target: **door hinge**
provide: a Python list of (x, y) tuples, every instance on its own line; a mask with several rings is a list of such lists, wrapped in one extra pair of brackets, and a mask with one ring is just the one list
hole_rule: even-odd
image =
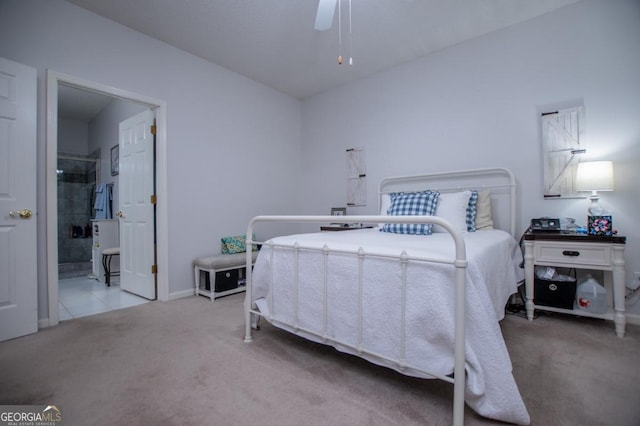
[(157, 266), (158, 265), (154, 264), (152, 265), (151, 266), (151, 273), (153, 274), (157, 274)]
[(157, 202), (157, 196), (154, 194), (150, 196), (150, 203), (155, 205)]
[(156, 129), (157, 131), (156, 125), (151, 125), (151, 129), (150, 127), (151, 134), (156, 135)]

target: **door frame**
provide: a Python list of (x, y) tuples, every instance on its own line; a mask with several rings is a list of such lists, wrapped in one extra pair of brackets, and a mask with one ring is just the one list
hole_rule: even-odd
[(156, 212), (157, 242), (156, 248), (158, 269), (157, 276), (157, 300), (169, 301), (168, 223), (167, 174), (167, 153), (166, 114), (167, 106), (165, 101), (68, 75), (47, 69), (46, 84), (46, 219), (47, 248), (48, 318), (49, 326), (59, 325), (58, 290), (59, 285), (58, 274), (58, 250), (57, 177), (56, 173), (58, 144), (58, 85), (62, 84), (76, 88), (144, 104), (155, 110), (156, 122), (156, 193), (157, 197)]

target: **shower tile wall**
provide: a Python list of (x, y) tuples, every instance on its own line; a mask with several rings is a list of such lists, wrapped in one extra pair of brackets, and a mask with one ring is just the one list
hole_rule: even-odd
[(92, 203), (96, 179), (95, 161), (58, 159), (58, 248), (59, 264), (83, 262), (90, 262), (92, 254), (91, 221), (93, 213)]

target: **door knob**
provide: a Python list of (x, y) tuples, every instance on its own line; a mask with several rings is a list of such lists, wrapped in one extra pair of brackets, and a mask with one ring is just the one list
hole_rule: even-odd
[(124, 213), (122, 211), (118, 211), (117, 214), (118, 217), (120, 218), (124, 218)]
[(32, 211), (28, 209), (23, 209), (17, 212), (11, 211), (9, 213), (10, 218), (11, 217), (16, 217), (18, 216), (23, 219), (29, 219), (32, 215)]

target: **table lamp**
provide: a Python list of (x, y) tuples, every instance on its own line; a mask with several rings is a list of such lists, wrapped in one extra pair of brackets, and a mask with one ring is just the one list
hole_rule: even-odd
[(614, 191), (614, 186), (613, 165), (612, 161), (594, 161), (592, 162), (582, 162), (578, 163), (575, 187), (576, 191), (591, 191), (589, 198), (591, 202), (588, 209), (589, 215), (594, 216), (604, 215), (607, 212), (599, 206), (598, 202), (599, 198), (598, 191)]

